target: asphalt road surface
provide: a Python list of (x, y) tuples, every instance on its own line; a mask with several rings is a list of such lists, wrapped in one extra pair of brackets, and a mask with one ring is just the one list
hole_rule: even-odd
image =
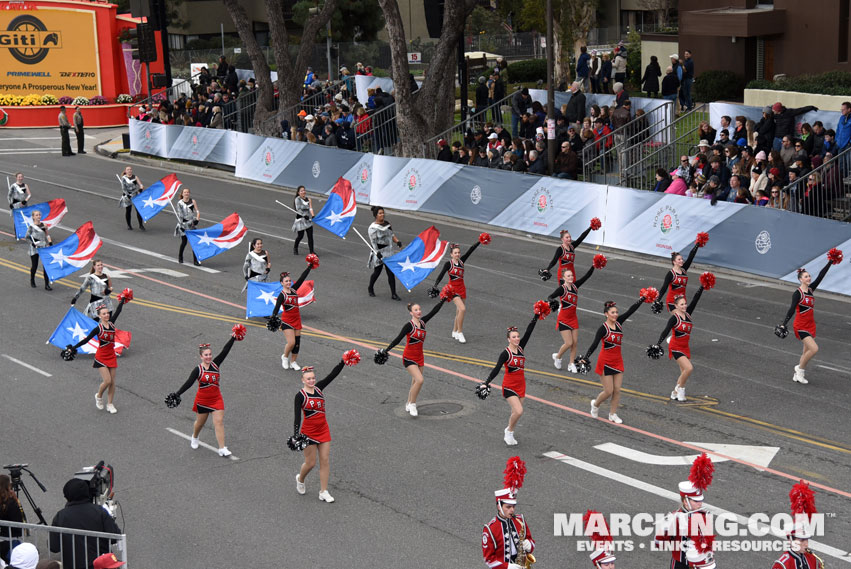
[[(741, 516), (789, 512), (788, 490), (800, 477), (813, 482), (819, 511), (827, 514), (824, 532), (814, 543), (829, 567), (849, 566), (848, 537), (851, 533), (851, 430), (849, 426), (851, 363), (848, 340), (851, 308), (847, 299), (817, 292), (818, 354), (807, 370), (808, 385), (793, 383), (791, 376), (802, 346), (792, 337), (780, 341), (772, 332), (787, 310), (794, 286), (717, 270), (717, 288), (705, 293), (693, 317), (692, 349), (694, 368), (684, 405), (669, 400), (678, 370), (671, 360), (650, 361), (643, 352), (664, 328), (665, 318), (643, 307), (625, 324), (624, 355), (626, 370), (619, 425), (589, 417), (589, 400), (599, 392), (598, 377), (554, 370), (550, 355), (560, 343), (553, 315), (538, 325), (527, 347), (528, 399), (516, 435), (520, 445), (507, 448), (502, 439), (509, 409), (497, 390), (483, 402), (473, 392), (505, 346), (506, 325), (526, 326), (534, 303), (556, 288), (535, 275), (556, 248), (556, 241), (490, 229), (494, 243), (478, 249), (467, 263), (468, 305), (465, 346), (450, 338), (454, 308), (447, 305), (428, 325), (425, 379), (416, 419), (403, 413), (410, 379), (397, 356), (381, 367), (372, 362), (373, 349), (388, 344), (407, 320), (406, 301), (432, 306), (424, 284), (393, 302), (383, 276), (376, 285), (377, 298), (367, 297), (367, 248), (353, 235), (344, 241), (316, 227), (316, 248), (322, 264), (313, 274), (318, 302), (301, 311), (305, 327), (299, 363), (316, 366), (320, 379), (348, 348), (357, 347), (364, 357), (359, 366), (347, 369), (325, 390), (332, 437), (330, 491), (336, 503), (318, 501), (318, 469), (307, 478), (307, 495), (297, 495), (293, 480), (302, 458), (284, 445), (292, 430), (293, 398), (301, 385), (299, 373), (281, 370), (282, 335), (267, 332), (261, 319), (245, 322), (242, 265), (250, 238), (261, 236), (272, 257), (272, 273), (302, 271), (306, 254), (292, 255), (292, 214), (274, 203), (291, 201), (292, 191), (234, 180), (229, 174), (132, 157), (114, 160), (93, 154), (61, 158), (55, 131), (6, 131), (0, 139), (0, 175), (24, 172), (36, 202), (62, 197), (70, 211), (53, 235), (55, 242), (89, 219), (105, 242), (100, 252), (117, 290), (132, 286), (136, 299), (125, 308), (118, 327), (133, 332), (132, 346), (119, 360), (115, 416), (96, 409), (92, 397), (100, 381), (88, 355), (66, 363), (46, 340), (66, 310), (85, 270), (59, 281), (52, 292), (29, 288), (27, 246), (13, 241), (10, 218), (0, 215), (0, 292), (4, 315), (0, 348), (0, 416), (3, 427), (2, 463), (27, 462), (49, 489), (34, 496), (49, 520), (63, 505), (61, 486), (80, 467), (104, 460), (113, 465), (132, 567), (314, 566), (319, 567), (482, 567), (481, 528), (495, 513), (493, 492), (501, 488), (505, 460), (517, 454), (527, 462), (528, 474), (518, 499), (537, 544), (538, 567), (583, 567), (590, 562), (577, 537), (554, 535), (559, 516), (593, 509), (608, 513), (663, 513), (678, 507), (670, 495), (688, 474), (688, 457), (713, 447), (736, 459), (718, 462), (706, 503)], [(204, 227), (237, 210), (250, 229), (242, 246), (195, 266), (175, 263), (178, 245), (168, 209), (152, 220), (146, 232), (126, 230), (115, 175), (128, 163), (147, 186), (174, 170), (198, 202)], [(173, 411), (162, 402), (198, 364), (197, 344), (210, 341), (216, 354), (238, 321), (249, 326), (246, 340), (236, 344), (222, 367), (227, 444), (237, 460), (223, 459), (208, 448), (190, 450), (193, 387)], [(643, 286), (660, 286), (668, 262), (605, 250), (610, 262), (580, 289), (580, 351), (588, 348), (607, 298), (628, 307)], [(472, 245), (483, 227), (388, 210), (396, 235), (406, 243), (432, 222), (446, 239)], [(652, 536), (631, 537), (633, 550), (617, 553), (619, 567), (664, 567), (670, 554), (650, 551)], [(717, 552), (719, 566), (769, 567), (780, 552)], [(584, 271), (596, 251), (588, 245), (578, 249), (577, 270)], [(363, 205), (354, 223), (363, 233), (373, 218)], [(217, 446), (210, 424), (201, 435), (202, 442)], [(698, 253), (690, 291), (703, 270)]]

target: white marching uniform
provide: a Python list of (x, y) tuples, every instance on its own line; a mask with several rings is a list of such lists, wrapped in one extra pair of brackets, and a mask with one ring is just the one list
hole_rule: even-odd
[(196, 212), (194, 199), (187, 203), (181, 198), (177, 203), (176, 209), (178, 221), (174, 231), (174, 236), (180, 237), (185, 235), (186, 230), (190, 229), (196, 225)]
[(135, 174), (128, 178), (127, 176), (122, 174), (120, 178), (122, 189), (122, 195), (119, 201), (119, 207), (127, 207), (132, 205), (132, 198), (140, 191), (138, 181)]
[(368, 267), (374, 269), (383, 264), (383, 261), (377, 257), (376, 253), (380, 253), (382, 258), (387, 257), (392, 255), (393, 234), (392, 226), (388, 223), (383, 226), (374, 221), (369, 227), (368, 231), (368, 235), (374, 251), (369, 254)]
[(43, 226), (29, 225), (25, 237), (29, 244), (29, 256), (38, 255), (38, 249), (48, 246), (46, 227)]
[(246, 256), (243, 267), (243, 271), (244, 275), (247, 279), (259, 282), (267, 282), (269, 269), (267, 269), (267, 265), (268, 253), (264, 250), (260, 255), (251, 250)]
[(8, 191), (8, 201), (11, 209), (18, 209), (26, 206), (26, 184), (19, 184), (16, 182), (11, 184)]
[(294, 208), (296, 211), (296, 218), (293, 223), (292, 227), (292, 231), (296, 232), (305, 230), (312, 227), (313, 223), (310, 217), (310, 204), (308, 199), (303, 199), (299, 196), (295, 196), (294, 201)]
[(87, 316), (93, 319), (97, 319), (97, 306), (104, 305), (111, 313), (113, 309), (112, 299), (109, 297), (110, 291), (108, 276), (105, 272), (101, 278), (94, 273), (89, 273), (85, 277), (80, 287), (73, 297), (71, 305), (74, 305), (80, 296), (88, 289), (90, 290), (91, 298), (84, 312)]

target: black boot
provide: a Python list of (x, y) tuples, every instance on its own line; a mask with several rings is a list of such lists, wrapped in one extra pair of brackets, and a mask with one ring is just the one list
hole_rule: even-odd
[(299, 254), (298, 249), (298, 245), (294, 245), (293, 250), (293, 254), (297, 256)]
[(49, 281), (45, 281), (45, 287), (44, 285), (45, 290), (50, 291), (54, 290), (53, 289), (50, 284)]
[[(370, 297), (374, 297), (376, 296), (374, 291), (372, 287), (369, 287), (368, 290), (368, 294)], [(35, 286), (34, 283), (33, 286)]]
[(35, 282), (34, 278), (35, 277), (31, 278), (31, 286), (32, 288), (36, 288), (37, 286)]
[(184, 262), (183, 257), (181, 254), (178, 258), (178, 263), (182, 264)]
[(393, 293), (392, 293), (391, 297), (393, 300), (400, 301), (401, 299), (395, 292)]
[(196, 266), (201, 266), (201, 262), (196, 259), (198, 258), (193, 258), (193, 264)]

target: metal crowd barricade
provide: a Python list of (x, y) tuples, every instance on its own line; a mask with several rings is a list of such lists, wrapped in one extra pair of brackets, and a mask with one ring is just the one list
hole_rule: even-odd
[(780, 206), (791, 211), (807, 215), (845, 221), (851, 220), (851, 148), (847, 148), (839, 154), (788, 185), (781, 190)]
[[(511, 99), (516, 93), (512, 92), (502, 99), (468, 116), (466, 120), (458, 123), (427, 141), (423, 148), (422, 158), (436, 159), (438, 151), (437, 142), (442, 138), (450, 145), (457, 140), (465, 145), (465, 134), (468, 129), (476, 130), (482, 127), (488, 121), (505, 126), (506, 123), (510, 123), (510, 109)], [(509, 109), (503, 109), (507, 105)]]
[[(308, 114), (314, 114), (316, 107), (323, 107), (326, 103), (330, 103), (338, 92), (345, 81), (341, 80), (337, 80), (329, 83), (321, 90), (300, 100), (298, 103), (284, 109), (280, 109), (279, 94), (276, 93), (274, 104), (275, 115), (266, 120), (263, 124), (264, 130), (273, 122), (278, 131), (277, 125), (285, 118), (289, 123), (291, 127), (296, 126), (297, 122), (296, 118), (299, 112), (303, 110)], [(250, 107), (246, 107), (243, 112), (250, 115), (250, 121), (248, 117), (244, 117), (243, 123), (247, 122), (246, 129), (239, 132), (251, 132), (253, 129), (253, 119), (256, 108), (256, 96), (255, 101)]]
[(127, 112), (128, 118), (134, 118), (133, 111), (138, 111), (138, 107), (142, 105), (150, 105), (154, 107), (164, 100), (172, 102), (178, 99), (182, 93), (190, 97), (200, 73), (198, 73), (188, 78), (178, 82), (128, 107)]
[[(395, 146), (399, 140), (398, 127), (396, 118), (397, 104), (395, 102), (387, 106), (374, 111), (369, 114), (372, 128), (360, 134), (356, 134), (356, 148), (362, 151), (380, 154), (393, 155)], [(352, 128), (356, 128), (355, 122)]]
[(114, 553), (118, 559), (127, 562), (124, 568), (129, 568), (126, 534), (115, 534), (24, 523), (11, 522), (0, 520), (0, 535), (8, 535), (9, 528), (17, 528), (22, 530), (22, 536), (11, 538), (15, 541), (31, 543), (36, 546), (41, 560), (54, 559), (62, 562), (63, 569), (86, 569), (94, 558), (105, 553)]

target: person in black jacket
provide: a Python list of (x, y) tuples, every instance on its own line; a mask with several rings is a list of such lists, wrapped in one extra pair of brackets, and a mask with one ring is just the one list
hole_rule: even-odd
[[(475, 91), (475, 113), (480, 114), (488, 107), (489, 91), (484, 75), (478, 78), (478, 84)], [(484, 114), (478, 117), (478, 122), (483, 123), (485, 122), (487, 118)]]
[(666, 70), (666, 74), (662, 81), (661, 90), (662, 98), (672, 101), (676, 101), (680, 82), (672, 67), (670, 65)]
[(813, 111), (818, 111), (818, 108), (812, 105), (798, 108), (786, 108), (780, 102), (776, 102), (772, 107), (773, 117), (774, 117), (775, 129), (773, 141), (773, 149), (780, 150), (782, 138), (785, 136), (792, 138), (796, 138), (796, 119), (798, 115)]
[(762, 110), (763, 117), (755, 126), (755, 130), (757, 134), (757, 145), (754, 150), (757, 152), (761, 151), (767, 154), (771, 151), (775, 134), (776, 127), (774, 119), (774, 115), (771, 107), (767, 106)]
[(439, 148), (439, 151), (437, 156), (437, 160), (441, 161), (450, 162), (454, 161), (452, 153), (447, 143), (444, 139), (440, 139), (437, 144)]
[(662, 74), (661, 69), (656, 56), (651, 56), (650, 61), (645, 70), (641, 80), (642, 82), (642, 90), (646, 92), (648, 96), (654, 98), (658, 95), (659, 89), (659, 78)]
[[(51, 524), (51, 526), (116, 534), (122, 533), (115, 521), (103, 507), (94, 504), (91, 500), (87, 481), (74, 478), (68, 481), (63, 488), (63, 494), (67, 501), (65, 507), (56, 514)], [(104, 553), (108, 553), (110, 549), (110, 539), (76, 536), (68, 534), (51, 533), (49, 538), (50, 550), (55, 553), (62, 552), (62, 564), (65, 569), (90, 569), (95, 558)]]
[(568, 125), (578, 124), (582, 122), (586, 115), (586, 95), (580, 90), (581, 82), (575, 82), (570, 86), (571, 97), (566, 105), (565, 117)]

